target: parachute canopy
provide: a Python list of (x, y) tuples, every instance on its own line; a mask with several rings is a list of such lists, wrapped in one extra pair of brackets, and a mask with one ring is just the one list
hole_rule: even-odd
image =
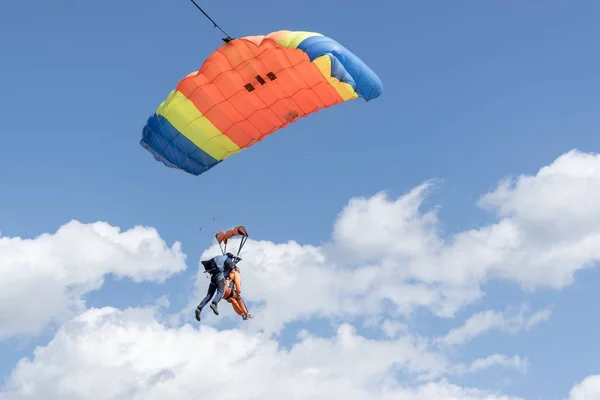
[[(239, 254), (246, 241), (249, 236), (244, 226), (241, 225), (229, 230), (224, 232), (220, 231), (214, 236), (221, 247), (222, 253), (225, 254), (226, 252), (228, 240), (234, 237), (238, 236), (242, 237), (238, 250), (237, 254)], [(222, 247), (222, 242), (226, 246)]]
[(250, 36), (231, 40), (220, 47), (208, 57), (199, 70), (186, 76), (159, 106), (144, 126), (140, 143), (159, 161), (171, 168), (176, 168), (197, 176), (212, 168), (230, 156), (247, 148), (278, 130), (299, 119), (324, 108), (361, 97), (367, 102), (378, 97), (384, 92), (381, 80), (363, 61), (336, 41), (319, 33), (281, 30), (262, 36)]

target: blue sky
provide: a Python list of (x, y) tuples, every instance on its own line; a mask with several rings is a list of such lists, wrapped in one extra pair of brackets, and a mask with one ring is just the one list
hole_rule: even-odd
[[(259, 8), (256, 2), (203, 2), (206, 11), (234, 38), (282, 29), (318, 31), (336, 39), (368, 63), (384, 82), (384, 94), (373, 102), (356, 101), (327, 109), (295, 123), (198, 178), (166, 168), (138, 145), (144, 122), (182, 77), (199, 67), (205, 58), (220, 45), (220, 33), (187, 1), (158, 1), (47, 2), (36, 0), (5, 5), (0, 16), (2, 138), (0, 216), (0, 230), (4, 236), (34, 237), (74, 219), (84, 222), (104, 221), (124, 229), (140, 224), (155, 227), (168, 243), (181, 240), (189, 268), (161, 285), (110, 281), (87, 297), (89, 306), (142, 304), (165, 293), (179, 307), (185, 306), (200, 255), (211, 242), (213, 231), (236, 224), (245, 224), (253, 237), (278, 242), (292, 240), (317, 245), (329, 239), (333, 221), (349, 199), (387, 190), (393, 198), (432, 178), (442, 182), (425, 204), (441, 204), (440, 217), (445, 234), (472, 229), (493, 220), (493, 216), (475, 207), (476, 200), (506, 175), (531, 174), (573, 148), (586, 152), (598, 151), (600, 55), (596, 50), (600, 29), (600, 3), (595, 1), (495, 2), (389, 1), (349, 2), (308, 0), (287, 5), (272, 0)], [(459, 383), (485, 386), (504, 373), (513, 380), (507, 391), (536, 400), (564, 397), (574, 383), (599, 370), (600, 351), (591, 349), (600, 327), (589, 318), (587, 306), (600, 299), (593, 290), (600, 279), (595, 271), (585, 271), (563, 292), (524, 293), (510, 283), (490, 283), (484, 302), (459, 311), (459, 320), (483, 308), (499, 309), (525, 301), (538, 308), (553, 304), (553, 316), (542, 329), (515, 336), (488, 335), (465, 347), (465, 355), (477, 357), (492, 348), (515, 352), (526, 351), (533, 365), (527, 376), (501, 370), (468, 377)], [(20, 357), (29, 356), (34, 344), (47, 343), (51, 335), (29, 340), (24, 348), (14, 349), (23, 338), (0, 343), (0, 373), (7, 375)], [(443, 333), (457, 323), (438, 319), (423, 311), (414, 320), (419, 331)]]

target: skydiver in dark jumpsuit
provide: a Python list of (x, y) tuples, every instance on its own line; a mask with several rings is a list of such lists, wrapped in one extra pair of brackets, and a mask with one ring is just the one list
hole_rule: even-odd
[(201, 312), (215, 294), (215, 290), (217, 292), (210, 306), (215, 315), (219, 315), (217, 303), (221, 300), (225, 290), (225, 277), (235, 266), (233, 254), (229, 253), (225, 253), (227, 254), (214, 257), (212, 259), (201, 262), (204, 267), (206, 272), (210, 274), (210, 282), (207, 294), (194, 311), (197, 322), (201, 320)]

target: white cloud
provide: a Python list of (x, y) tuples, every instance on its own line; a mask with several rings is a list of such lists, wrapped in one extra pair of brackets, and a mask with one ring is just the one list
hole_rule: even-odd
[[(384, 341), (371, 340), (356, 334), (352, 327), (345, 324), (340, 326), (334, 338), (326, 339), (306, 335), (289, 350), (278, 349), (278, 343), (263, 336), (237, 330), (217, 331), (209, 327), (193, 328), (189, 325), (169, 328), (157, 322), (151, 309), (132, 309), (121, 311), (110, 308), (89, 310), (63, 326), (47, 346), (36, 349), (34, 360), (22, 359), (8, 379), (1, 398), (5, 400), (52, 398), (68, 399), (113, 400), (160, 400), (170, 398), (210, 399), (217, 395), (219, 399), (278, 399), (283, 397), (296, 400), (343, 398), (378, 400), (455, 399), (507, 400), (514, 398), (477, 389), (467, 389), (452, 384), (439, 377), (453, 368), (443, 355), (430, 351), (425, 341), (408, 335)], [(434, 380), (429, 382), (400, 385), (395, 377), (399, 372)]]
[(514, 227), (518, 240), (504, 258), (502, 265), (496, 265), (491, 268), (494, 275), (515, 280), (529, 288), (544, 286), (559, 288), (571, 283), (574, 273), (580, 269), (595, 265), (600, 257), (600, 155), (580, 152), (574, 150), (557, 158), (551, 165), (541, 168), (535, 176), (520, 176), (515, 180), (505, 180), (500, 183), (496, 190), (483, 196), (479, 204), (483, 207), (494, 211)]
[(409, 326), (406, 324), (391, 320), (386, 320), (381, 323), (381, 329), (383, 330), (387, 337), (395, 337), (400, 333), (405, 332), (409, 330)]
[[(541, 287), (560, 288), (571, 283), (574, 271), (593, 266), (600, 258), (600, 205), (600, 169), (600, 156), (573, 151), (563, 155), (535, 175), (518, 177), (512, 184), (505, 180), (493, 191), (483, 196), (479, 204), (497, 212), (500, 219), (495, 223), (445, 237), (440, 232), (436, 210), (421, 210), (425, 196), (434, 184), (429, 181), (397, 199), (391, 199), (383, 193), (367, 198), (353, 198), (339, 215), (334, 226), (332, 242), (322, 246), (303, 245), (293, 242), (278, 244), (266, 241), (248, 240), (244, 252), (244, 260), (241, 265), (246, 299), (263, 302), (264, 306), (255, 310), (260, 326), (271, 332), (277, 332), (287, 322), (316, 315), (345, 317), (360, 316), (371, 317), (389, 313), (388, 303), (393, 303), (396, 313), (408, 315), (418, 308), (425, 308), (442, 317), (452, 317), (460, 308), (473, 303), (483, 296), (481, 285), (492, 279), (505, 279), (521, 285), (526, 289)], [(205, 294), (207, 283), (203, 276), (198, 276), (196, 302)], [(202, 255), (206, 258), (219, 253), (218, 247), (214, 246)], [(544, 320), (550, 315), (540, 314), (535, 317)]]
[(93, 290), (100, 288), (107, 273), (129, 278), (136, 282), (147, 281), (161, 282), (173, 274), (185, 269), (185, 259), (178, 242), (169, 248), (154, 228), (138, 227), (122, 232), (117, 228), (102, 222), (83, 224), (77, 221), (72, 221), (60, 227), (55, 234), (44, 234), (31, 240), (17, 237), (0, 237), (0, 339), (19, 334), (39, 334), (52, 321), (63, 321), (85, 308), (83, 295)]
[[(495, 353), (456, 365), (438, 344), (453, 345), (464, 343), (491, 329), (514, 333), (531, 328), (551, 317), (550, 309), (514, 313), (489, 310), (478, 313), (437, 341), (411, 333), (410, 315), (416, 308), (425, 308), (442, 317), (452, 317), (457, 310), (480, 299), (483, 282), (499, 278), (515, 282), (528, 289), (543, 287), (560, 288), (569, 284), (575, 271), (595, 265), (600, 255), (600, 225), (588, 222), (600, 218), (600, 202), (581, 200), (581, 196), (594, 199), (600, 184), (599, 156), (570, 152), (533, 176), (521, 176), (513, 183), (503, 182), (478, 203), (498, 213), (498, 222), (444, 238), (440, 232), (436, 212), (420, 210), (431, 183), (424, 184), (395, 200), (384, 194), (351, 200), (335, 221), (331, 243), (319, 246), (249, 240), (241, 263), (244, 294), (256, 318), (237, 330), (218, 331), (204, 324), (220, 321), (209, 312), (199, 330), (189, 325), (167, 327), (157, 321), (153, 310), (90, 309), (63, 326), (49, 344), (36, 350), (33, 360), (21, 360), (12, 373), (0, 398), (7, 400), (47, 397), (68, 400), (72, 398), (111, 399), (218, 398), (223, 399), (256, 398), (320, 399), (341, 398), (387, 400), (448, 399), (510, 399), (514, 397), (451, 385), (448, 379), (496, 366), (513, 368), (525, 374), (530, 364), (526, 356)], [(52, 306), (51, 316), (64, 319), (82, 305), (82, 295), (100, 286), (105, 273), (159, 281), (186, 267), (177, 243), (170, 250), (154, 231), (138, 228), (144, 239), (136, 239), (136, 233), (121, 233), (104, 224), (84, 225), (73, 223), (67, 231), (24, 242), (19, 239), (1, 239), (3, 248), (12, 242), (29, 247), (8, 258), (24, 275), (11, 275), (2, 269), (14, 287), (14, 294), (1, 304), (11, 304), (37, 290)], [(280, 349), (273, 337), (287, 322), (320, 315), (343, 321), (333, 338), (320, 338), (304, 332), (289, 350)], [(386, 340), (376, 340), (355, 333), (352, 317), (360, 317), (370, 326), (379, 321)], [(1, 308), (0, 316), (9, 315), (13, 331), (33, 331), (43, 325), (18, 327), (19, 317)], [(193, 306), (204, 296), (208, 282), (201, 272), (197, 277)], [(573, 389), (570, 400), (578, 400), (594, 386), (594, 377)], [(217, 245), (203, 253), (205, 258), (219, 253)], [(220, 305), (224, 315), (234, 315), (225, 301)], [(193, 318), (193, 307), (185, 309), (186, 317)], [(140, 243), (150, 243), (146, 251), (140, 250)], [(30, 310), (22, 307), (18, 312), (25, 316)], [(400, 385), (397, 375), (408, 376)]]
[(424, 197), (434, 182), (428, 182), (417, 187), (395, 201), (390, 201), (385, 194), (380, 193), (368, 199), (362, 198), (351, 199), (335, 223), (333, 237), (336, 243), (343, 249), (345, 254), (350, 256), (357, 261), (366, 260), (377, 261), (389, 257), (395, 260), (399, 257), (404, 261), (437, 251), (444, 245), (437, 232), (437, 216), (435, 210), (421, 213), (420, 208)]
[(576, 385), (572, 388), (569, 394), (569, 400), (596, 400), (600, 399), (600, 375), (592, 375), (587, 377), (582, 381)]
[(478, 359), (472, 362), (467, 371), (473, 373), (496, 366), (510, 367), (518, 370), (523, 373), (527, 372), (529, 361), (525, 358), (518, 356), (509, 357), (505, 355), (501, 354), (493, 354), (484, 358)]
[(524, 329), (528, 330), (540, 323), (549, 319), (551, 315), (551, 311), (547, 309), (540, 310), (526, 317), (527, 307), (522, 307), (519, 313), (510, 316), (508, 312), (502, 313), (492, 310), (481, 311), (471, 316), (462, 326), (452, 329), (448, 334), (441, 338), (439, 338), (439, 342), (446, 345), (456, 345), (465, 343), (486, 332), (495, 329), (514, 334)]

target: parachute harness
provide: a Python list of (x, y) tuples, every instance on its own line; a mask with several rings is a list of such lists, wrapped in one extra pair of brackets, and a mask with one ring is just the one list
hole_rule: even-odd
[[(228, 240), (234, 237), (238, 236), (242, 237), (235, 257), (238, 258), (241, 251), (247, 240), (249, 236), (244, 226), (241, 225), (236, 227), (225, 232), (219, 231), (215, 236), (223, 255), (225, 255), (227, 251)], [(234, 266), (238, 263), (234, 258)], [(208, 271), (204, 271), (204, 273), (208, 274)], [(208, 280), (208, 275), (206, 277)]]

